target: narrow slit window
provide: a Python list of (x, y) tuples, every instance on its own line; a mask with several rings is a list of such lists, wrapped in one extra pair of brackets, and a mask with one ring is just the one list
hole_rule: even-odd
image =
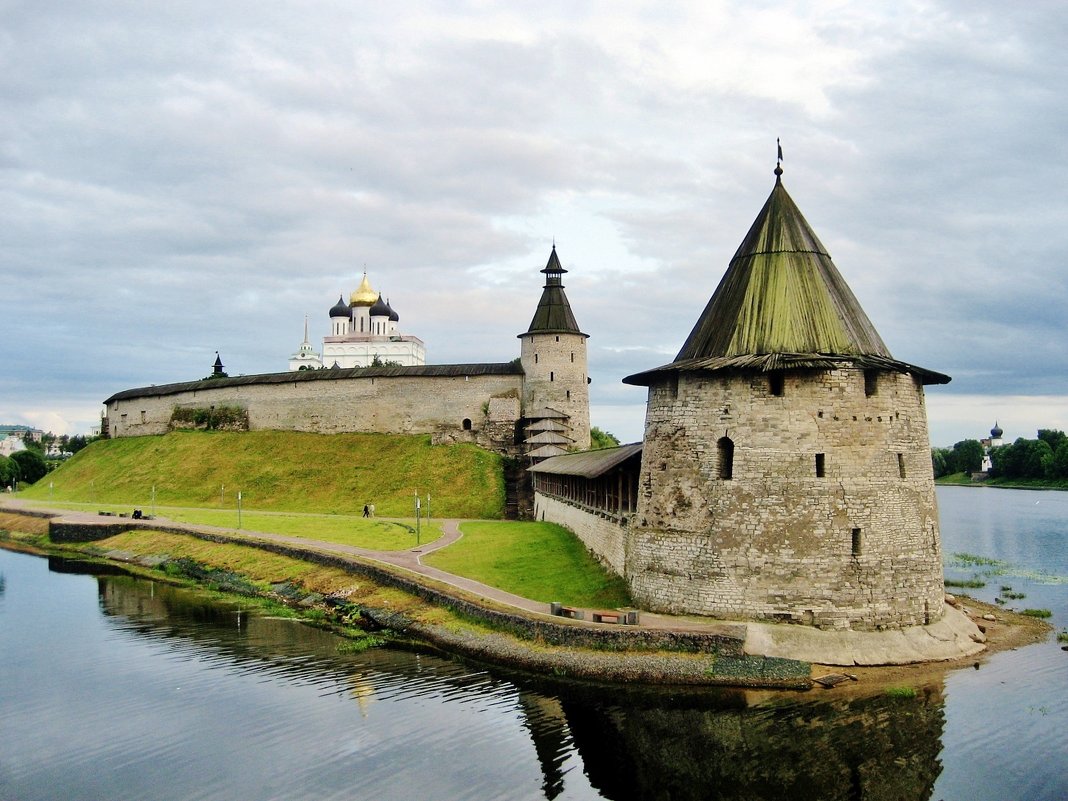
[(878, 388), (878, 376), (877, 371), (869, 369), (864, 371), (864, 386), (865, 396), (870, 397), (876, 395)]
[(825, 453), (817, 453), (815, 456), (815, 471), (817, 479), (825, 477)]
[(902, 480), (906, 478), (906, 470), (904, 457), (904, 453), (897, 453), (897, 462), (898, 466), (899, 476)]
[(550, 371), (550, 382), (553, 382), (554, 380), (554, 372), (552, 371)]
[(723, 437), (718, 441), (717, 446), (719, 461), (719, 478), (722, 480), (731, 480), (733, 477), (734, 443), (729, 437)]
[(862, 532), (860, 528), (853, 528), (851, 534), (851, 552), (854, 557), (861, 555), (862, 549)]
[(769, 391), (772, 396), (779, 397), (783, 396), (784, 392), (784, 377), (782, 373), (771, 373), (769, 376)]

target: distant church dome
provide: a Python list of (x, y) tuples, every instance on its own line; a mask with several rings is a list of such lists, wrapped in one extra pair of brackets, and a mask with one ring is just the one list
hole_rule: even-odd
[(997, 439), (1001, 438), (1003, 434), (1003, 430), (999, 426), (997, 422), (990, 432), (991, 438)]
[(345, 303), (342, 296), (339, 296), (337, 304), (330, 309), (329, 318), (350, 317), (350, 309)]
[(366, 273), (364, 273), (362, 281), (356, 291), (354, 291), (350, 297), (350, 306), (354, 307), (363, 306), (369, 307), (373, 305), (378, 298), (378, 293), (374, 291), (369, 283)]
[(374, 302), (369, 311), (369, 315), (372, 317), (388, 317), (390, 313), (390, 309), (388, 305), (384, 300), (380, 294)]
[(392, 322), (399, 322), (399, 316), (397, 312), (393, 309), (387, 299), (386, 303), (388, 308), (389, 320)]

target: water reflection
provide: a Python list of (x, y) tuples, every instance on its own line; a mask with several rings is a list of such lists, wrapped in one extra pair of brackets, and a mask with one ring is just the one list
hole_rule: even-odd
[[(432, 713), (416, 713), (407, 725), (438, 729), (421, 735), (431, 749), (450, 744), (455, 756), (477, 767), (478, 778), (468, 785), (438, 790), (437, 797), (601, 797), (611, 799), (790, 799), (929, 798), (940, 769), (939, 757), (944, 721), (942, 692), (932, 689), (911, 697), (852, 698), (824, 693), (770, 695), (721, 690), (674, 692), (598, 688), (543, 679), (494, 675), (450, 660), (381, 648), (348, 659), (338, 654), (334, 636), (288, 621), (252, 616), (236, 607), (214, 604), (195, 594), (129, 577), (98, 577), (100, 607), (120, 629), (170, 643), (171, 653), (186, 652), (209, 667), (222, 662), (273, 681), (311, 683), (323, 694), (352, 698), (366, 722), (372, 704), (390, 704), (399, 714), (402, 701), (433, 699)], [(510, 758), (540, 770), (540, 787), (510, 784), (524, 769), (495, 763), (486, 738), (498, 737), (511, 720), (534, 747)], [(437, 773), (432, 763), (404, 765), (406, 782), (433, 787)], [(446, 708), (456, 705), (476, 705), (483, 726), (471, 726), (471, 718), (453, 719)]]

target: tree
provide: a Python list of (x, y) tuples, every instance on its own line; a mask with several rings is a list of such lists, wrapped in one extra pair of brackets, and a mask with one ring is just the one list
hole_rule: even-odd
[(591, 449), (601, 449), (619, 446), (619, 439), (609, 432), (604, 431), (595, 426), (590, 428), (591, 444)]
[(950, 466), (953, 472), (977, 472), (981, 470), (984, 453), (982, 445), (976, 439), (969, 439), (955, 443), (952, 450), (952, 457)]
[(28, 483), (34, 483), (44, 476), (48, 472), (46, 463), (41, 453), (35, 450), (27, 449), (15, 453), (10, 457), (18, 466), (21, 476), (21, 481)]
[(1068, 436), (1062, 430), (1046, 429), (1039, 429), (1037, 433), (1038, 439), (1046, 442), (1054, 453), (1060, 445), (1068, 440)]
[(1068, 479), (1068, 440), (1060, 443), (1054, 451), (1050, 466), (1050, 472), (1049, 477), (1055, 479)]
[(16, 480), (20, 480), (21, 476), (19, 465), (13, 459), (4, 456), (0, 456), (0, 487), (5, 487), (12, 486)]
[(945, 448), (935, 447), (931, 449), (933, 473), (935, 478), (941, 477), (950, 473), (948, 467), (950, 450)]

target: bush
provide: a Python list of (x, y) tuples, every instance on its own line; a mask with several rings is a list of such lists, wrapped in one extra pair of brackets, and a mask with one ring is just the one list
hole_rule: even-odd
[(171, 429), (191, 428), (203, 430), (218, 430), (245, 431), (249, 430), (248, 409), (232, 406), (216, 406), (214, 407), (175, 407), (172, 412), (170, 423)]

